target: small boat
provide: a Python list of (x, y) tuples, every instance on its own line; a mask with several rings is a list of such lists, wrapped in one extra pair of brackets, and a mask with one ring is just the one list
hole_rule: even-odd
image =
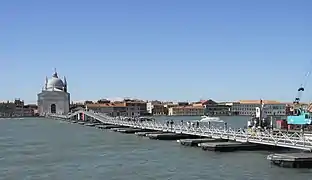
[(200, 122), (220, 122), (221, 123), (225, 121), (222, 120), (218, 117), (213, 117), (205, 116), (201, 116), (202, 120), (201, 118)]

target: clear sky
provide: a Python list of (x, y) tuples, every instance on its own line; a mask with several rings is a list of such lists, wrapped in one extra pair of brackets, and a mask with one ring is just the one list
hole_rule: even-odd
[[(73, 100), (77, 100), (119, 97), (132, 97), (146, 99), (175, 100), (194, 100), (211, 98), (219, 101), (226, 100), (253, 99), (273, 99), (290, 102), (294, 99), (298, 87), (303, 81), (305, 74), (312, 66), (309, 62), (312, 58), (312, 0), (306, 0), (192, 0), (157, 0), (153, 1), (141, 0), (55, 0), (51, 1), (35, 0), (9, 0), (0, 2), (0, 45), (1, 79), (0, 100), (12, 100), (17, 97), (24, 99), (28, 102), (35, 102), (47, 75), (51, 77), (55, 67), (60, 76), (67, 76), (70, 92)], [(310, 77), (304, 96), (305, 101), (312, 100), (312, 76)]]

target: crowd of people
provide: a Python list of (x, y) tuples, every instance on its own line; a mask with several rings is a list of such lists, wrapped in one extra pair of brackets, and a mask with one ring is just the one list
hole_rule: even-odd
[[(199, 128), (200, 124), (199, 121), (188, 121), (186, 122), (187, 128), (191, 129), (190, 128), (192, 127), (193, 128)], [(176, 123), (172, 120), (167, 120), (166, 122), (166, 126), (171, 128), (172, 129), (174, 124)], [(186, 125), (185, 124), (185, 123), (182, 119), (180, 122), (181, 127), (182, 126)]]

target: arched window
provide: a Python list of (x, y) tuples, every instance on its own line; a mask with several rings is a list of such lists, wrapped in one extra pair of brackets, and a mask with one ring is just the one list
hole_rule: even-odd
[(51, 104), (51, 113), (56, 113), (56, 105), (55, 104)]

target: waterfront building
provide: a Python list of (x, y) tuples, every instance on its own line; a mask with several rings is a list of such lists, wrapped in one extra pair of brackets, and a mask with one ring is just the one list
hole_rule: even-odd
[(124, 102), (111, 102), (109, 103), (94, 103), (86, 104), (85, 107), (88, 110), (95, 111), (93, 112), (103, 113), (107, 114), (111, 116), (137, 116), (139, 112), (139, 110), (134, 110), (130, 108), (128, 108)]
[(150, 101), (146, 103), (147, 114), (148, 112), (151, 116), (153, 113), (153, 109), (155, 105), (160, 105), (164, 106), (164, 104), (160, 101), (156, 101), (158, 100), (154, 101), (156, 100), (152, 101)]
[(169, 102), (171, 103), (166, 103), (165, 102), (164, 107), (168, 109), (172, 107), (176, 107), (180, 106), (176, 103), (175, 103)]
[[(130, 113), (135, 112), (134, 114), (138, 114), (133, 116), (141, 116), (148, 115), (147, 106), (147, 102), (143, 101), (144, 100), (140, 100), (134, 99), (135, 100), (129, 99), (124, 99), (124, 101), (122, 101), (126, 104), (126, 108), (127, 106), (130, 110), (132, 112)], [(136, 113), (137, 109), (139, 112), (140, 113)]]
[(225, 116), (230, 114), (230, 112), (231, 106), (227, 104), (220, 104), (210, 99), (208, 100), (202, 100), (198, 102), (192, 104), (193, 106), (200, 107), (200, 106), (204, 107), (205, 110), (204, 111), (205, 114), (211, 116), (209, 115), (221, 116)]
[(24, 104), (23, 111), (23, 115), (24, 117), (28, 117), (35, 116), (38, 108), (39, 107), (35, 104), (26, 104), (25, 106)]
[(178, 102), (178, 104), (177, 102), (178, 106), (186, 106), (190, 105), (189, 102)]
[(152, 115), (167, 115), (168, 114), (168, 110), (165, 106), (164, 108), (164, 105), (161, 104), (157, 104), (153, 106)]
[(13, 100), (15, 101), (11, 101), (1, 102), (0, 105), (0, 117), (27, 117), (34, 116), (34, 110), (38, 107), (31, 105), (25, 105), (23, 100), (17, 99)]
[(166, 115), (168, 114), (168, 110), (164, 105), (159, 102), (148, 102), (147, 105), (147, 112), (151, 115)]
[[(19, 117), (24, 116), (24, 101), (23, 101), (19, 99), (15, 99), (14, 102), (14, 116)], [(29, 113), (28, 111), (27, 113)]]
[(210, 115), (222, 116), (226, 116), (230, 115), (230, 111), (231, 107), (227, 105), (223, 105), (218, 104), (214, 105), (207, 105), (205, 108), (205, 114)]
[(53, 75), (49, 80), (46, 76), (46, 79), (45, 84), (42, 90), (38, 95), (38, 102), (37, 100), (38, 106), (38, 112), (41, 117), (47, 113), (65, 114), (69, 113), (70, 101), (70, 93), (67, 92), (67, 82), (65, 77), (64, 76), (64, 81), (58, 77), (58, 75), (56, 71), (55, 71)]
[[(102, 104), (110, 103), (111, 101), (107, 99), (99, 99), (97, 102), (97, 103)], [(87, 102), (89, 101), (85, 102), (85, 103), (89, 103)]]
[(147, 114), (148, 112), (151, 116), (152, 114), (152, 112), (155, 104), (152, 102), (147, 102), (146, 106), (147, 108)]
[(79, 110), (85, 109), (85, 105), (88, 104), (92, 104), (93, 102), (94, 101), (86, 100), (88, 101), (84, 100), (81, 100), (77, 101), (71, 101), (69, 108), (70, 112), (72, 112), (72, 113)]
[(94, 102), (90, 100), (86, 100), (86, 102), (85, 100), (83, 104), (93, 104)]
[(0, 105), (0, 117), (12, 117), (14, 114), (15, 109), (15, 105), (14, 102), (6, 101), (8, 102), (1, 102)]
[(233, 102), (221, 102), (217, 103), (220, 105), (224, 105), (232, 107), (233, 106)]
[(204, 115), (204, 110), (205, 108), (201, 106), (174, 106), (176, 107), (172, 107), (168, 108), (168, 115), (171, 116), (199, 116)]
[(96, 103), (92, 103), (84, 105), (86, 109), (91, 110), (95, 112), (104, 113), (108, 114), (112, 116), (122, 116), (135, 117), (142, 116), (147, 114), (147, 109), (146, 102), (137, 100), (132, 100), (126, 99), (123, 101), (117, 101), (113, 102), (107, 101), (99, 101)]
[[(237, 115), (250, 116), (255, 114), (256, 108), (261, 106), (260, 101), (261, 100), (241, 100), (237, 102), (233, 102), (233, 105), (231, 109), (233, 115)], [(277, 101), (267, 100), (263, 100), (264, 106), (264, 113), (269, 116), (285, 116), (286, 114), (286, 109), (287, 103), (282, 103)]]

